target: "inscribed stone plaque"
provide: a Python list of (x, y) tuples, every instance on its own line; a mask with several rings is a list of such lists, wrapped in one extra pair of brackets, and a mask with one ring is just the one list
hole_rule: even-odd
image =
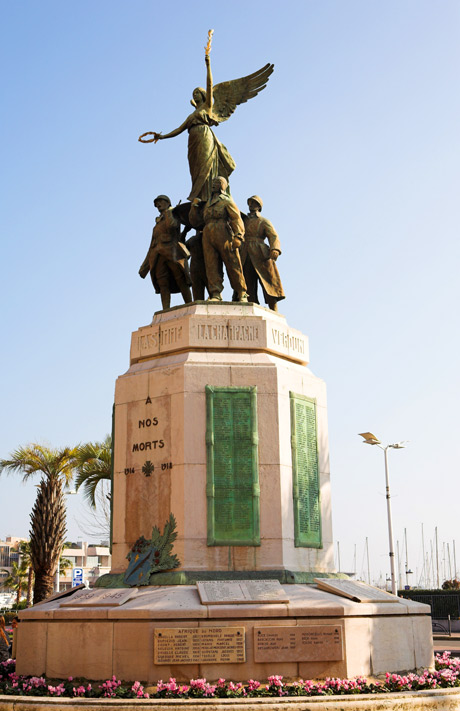
[(246, 580), (243, 581), (246, 594), (251, 601), (262, 603), (279, 602), (289, 602), (289, 598), (285, 591), (278, 580)]
[(281, 586), (278, 580), (249, 580), (227, 581), (202, 581), (196, 583), (202, 604), (210, 605), (256, 603), (262, 604), (281, 603), (289, 602), (289, 598)]
[(86, 589), (86, 587), (83, 583), (68, 590), (64, 590), (57, 593), (39, 602), (34, 603), (34, 607), (62, 599), (69, 597), (71, 595), (75, 594), (76, 591)]
[(158, 628), (154, 630), (154, 664), (160, 664), (241, 663), (245, 661), (245, 627), (207, 627), (205, 628)]
[(257, 427), (256, 387), (218, 387), (206, 386), (207, 410), (207, 491), (208, 513), (208, 545), (260, 545), (259, 516), (258, 446)]
[(275, 627), (254, 627), (254, 662), (282, 662), (335, 661), (343, 660), (343, 651), (342, 630), (341, 626), (327, 625), (311, 625), (292, 627), (285, 626)]
[(113, 607), (120, 606), (127, 602), (137, 592), (137, 588), (131, 588), (129, 589), (114, 589), (110, 590), (104, 589), (83, 589), (78, 591), (69, 598), (60, 603), (60, 607), (92, 607), (96, 606), (109, 607)]
[(117, 508), (123, 508), (124, 528), (124, 541), (135, 542), (141, 535), (150, 537), (153, 524), (162, 528), (171, 511), (171, 479), (175, 464), (171, 439), (171, 399), (170, 395), (150, 396), (147, 386), (137, 401), (115, 405), (117, 426), (116, 430), (117, 450), (120, 454), (116, 459), (114, 490), (126, 491), (123, 502), (118, 499)]
[(311, 547), (318, 548), (322, 546), (321, 535), (320, 500), (319, 470), (317, 444), (316, 407), (315, 401), (305, 397), (291, 392), (291, 441), (293, 472), (294, 528), (295, 547)]
[(351, 599), (357, 602), (376, 602), (397, 603), (401, 601), (395, 596), (385, 591), (358, 581), (335, 579), (327, 579), (319, 578), (314, 580), (319, 588), (334, 594)]
[(145, 478), (143, 467), (147, 460), (151, 462), (153, 466), (150, 471), (150, 477), (161, 475), (161, 464), (171, 461), (171, 437), (170, 433), (171, 411), (170, 398), (166, 396), (150, 397), (147, 390), (141, 399), (126, 404), (127, 414), (127, 427), (126, 458), (122, 472), (129, 477), (133, 474), (141, 478)]

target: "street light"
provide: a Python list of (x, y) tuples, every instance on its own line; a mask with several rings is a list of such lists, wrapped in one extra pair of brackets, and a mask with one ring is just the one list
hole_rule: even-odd
[(389, 545), (390, 568), (391, 578), (391, 588), (392, 594), (397, 595), (397, 591), (395, 571), (394, 552), (390, 498), (389, 476), (388, 459), (388, 448), (400, 449), (405, 447), (405, 442), (402, 442), (391, 444), (384, 446), (378, 438), (373, 434), (369, 432), (364, 433), (360, 433), (359, 436), (363, 437), (364, 441), (363, 443), (377, 446), (384, 451), (385, 471), (386, 492), (388, 525)]

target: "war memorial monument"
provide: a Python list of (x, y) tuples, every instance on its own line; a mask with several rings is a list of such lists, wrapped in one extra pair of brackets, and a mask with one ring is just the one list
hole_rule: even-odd
[[(206, 87), (193, 90), (193, 111), (178, 128), (165, 135), (149, 132), (139, 137), (142, 142), (158, 142), (188, 131), (188, 156), (192, 188), (186, 201), (173, 207), (158, 174), (157, 216), (148, 253), (138, 273), (150, 277), (163, 306), (150, 323), (132, 333), (129, 370), (118, 378), (115, 389), (112, 500), (112, 571), (92, 590), (78, 589), (22, 612), (17, 641), (17, 673), (58, 678), (73, 677), (156, 680), (171, 677), (183, 682), (195, 677), (262, 680), (272, 673), (289, 678), (351, 677), (422, 669), (434, 664), (429, 607), (341, 577), (334, 570), (325, 382), (309, 371), (308, 337), (289, 325), (277, 309), (285, 294), (277, 266), (282, 242), (289, 248), (289, 236), (267, 219), (261, 196), (248, 196), (248, 207), (234, 204), (229, 183), (236, 164), (213, 130), (239, 106), (265, 89), (274, 68), (271, 64), (243, 78), (214, 85), (210, 61), (211, 33), (205, 51)], [(233, 302), (221, 300), (225, 277), (233, 288)], [(185, 304), (171, 308), (171, 293), (180, 293)], [(259, 305), (258, 292), (266, 305)]]

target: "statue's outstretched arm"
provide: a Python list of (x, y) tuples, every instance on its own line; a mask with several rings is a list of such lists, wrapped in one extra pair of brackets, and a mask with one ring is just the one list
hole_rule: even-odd
[[(163, 134), (149, 131), (139, 136), (138, 141), (144, 143), (157, 143), (157, 141), (162, 139), (174, 137), (178, 135), (188, 128), (188, 118), (178, 128), (174, 130), (167, 134)], [(153, 136), (153, 138), (145, 138), (148, 136)]]
[(206, 97), (206, 103), (208, 110), (211, 110), (213, 105), (213, 82), (211, 68), (210, 57), (212, 38), (214, 31), (212, 29), (208, 31), (208, 39), (207, 43), (205, 47), (205, 61), (207, 69)]
[(206, 104), (208, 109), (211, 111), (213, 103), (213, 81), (211, 69), (210, 56), (209, 54), (205, 54), (205, 61), (207, 69), (206, 97)]
[(172, 131), (166, 134), (158, 134), (159, 136), (159, 140), (164, 139), (171, 138), (180, 135), (185, 129), (186, 131), (188, 119), (186, 119), (179, 127)]

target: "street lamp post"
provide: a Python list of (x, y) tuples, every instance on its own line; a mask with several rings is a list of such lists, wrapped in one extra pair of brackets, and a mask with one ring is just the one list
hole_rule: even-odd
[(388, 458), (388, 449), (392, 448), (397, 449), (404, 448), (405, 444), (402, 442), (383, 446), (381, 442), (376, 436), (369, 432), (365, 433), (360, 433), (364, 440), (365, 444), (375, 445), (384, 451), (386, 493), (387, 507), (388, 528), (389, 544), (390, 569), (391, 581), (391, 588), (392, 594), (397, 595), (397, 591), (395, 569), (395, 560), (392, 525), (390, 498), (389, 473)]

